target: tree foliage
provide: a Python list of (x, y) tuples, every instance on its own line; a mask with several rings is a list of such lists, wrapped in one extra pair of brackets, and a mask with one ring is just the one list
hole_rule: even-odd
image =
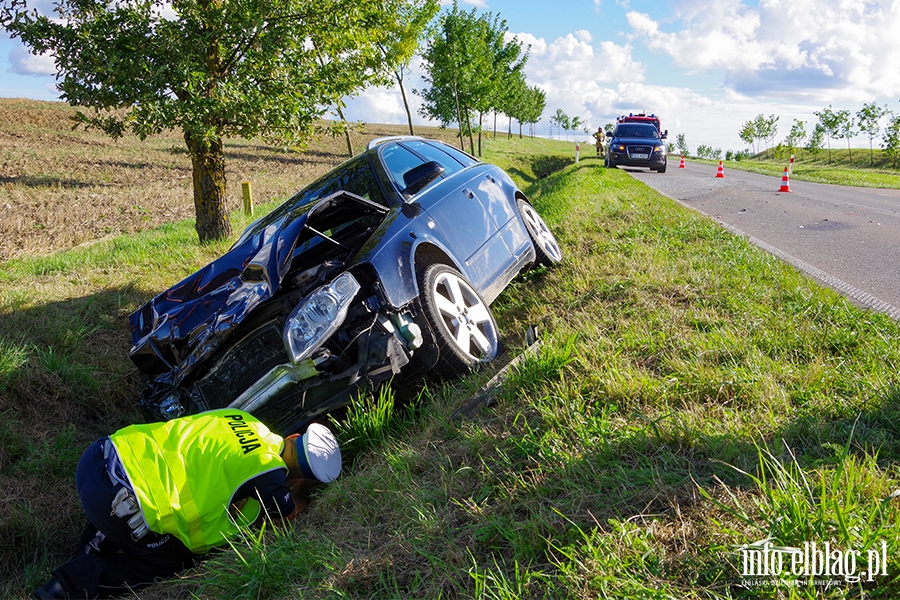
[(405, 73), (413, 56), (418, 52), (428, 24), (439, 11), (439, 0), (384, 0), (384, 11), (380, 13), (382, 20), (370, 28), (375, 37), (375, 41), (384, 58), (383, 68), (388, 71), (399, 87), (407, 116), (410, 135), (414, 135), (412, 116), (407, 97), (404, 82)]
[(198, 234), (203, 241), (226, 237), (231, 231), (225, 204), (224, 137), (263, 138), (301, 144), (311, 134), (314, 122), (330, 106), (379, 77), (385, 61), (368, 27), (373, 22), (385, 23), (384, 2), (376, 0), (178, 0), (135, 0), (113, 3), (102, 0), (57, 0), (55, 15), (43, 15), (29, 9), (28, 0), (5, 0), (0, 11), (0, 24), (35, 53), (48, 53), (55, 59), (59, 89), (67, 102), (84, 109), (77, 118), (85, 125), (99, 128), (114, 137), (130, 132), (142, 137), (171, 129), (181, 130), (193, 165), (194, 196)]
[(676, 137), (676, 146), (680, 155), (685, 156), (689, 155), (689, 149), (688, 145), (686, 141), (686, 137), (684, 133), (679, 133)]
[(861, 132), (865, 133), (869, 139), (870, 147), (870, 166), (874, 166), (874, 158), (873, 141), (880, 131), (880, 123), (882, 118), (890, 113), (888, 106), (878, 106), (874, 101), (864, 105), (856, 114), (857, 122), (859, 125)]
[(838, 112), (834, 111), (831, 105), (829, 107), (813, 113), (820, 119), (818, 123), (827, 143), (828, 151), (828, 163), (831, 164), (831, 152), (830, 139), (840, 136), (840, 130), (841, 118)]
[(823, 148), (825, 133), (825, 129), (821, 123), (816, 123), (812, 131), (807, 140), (806, 149), (814, 154), (818, 154)]
[(431, 87), (417, 92), (424, 100), (420, 111), (422, 115), (440, 121), (443, 126), (456, 121), (460, 127), (460, 143), (462, 148), (464, 133), (469, 135), (470, 152), (474, 155), (473, 129), (480, 126), (481, 115), (491, 110), (505, 107), (510, 90), (515, 88), (528, 55), (516, 38), (506, 39), (508, 29), (505, 21), (489, 12), (479, 16), (474, 8), (470, 11), (461, 11), (454, 0), (452, 7), (440, 14), (436, 28), (428, 38), (423, 56), (426, 73), (423, 78)]
[[(519, 122), (520, 128), (519, 136), (522, 137), (521, 124), (535, 125), (540, 119), (546, 107), (546, 94), (543, 90), (536, 86), (529, 87), (526, 85), (521, 99), (514, 107), (514, 112), (511, 116), (515, 117)], [(532, 138), (533, 136), (533, 126), (532, 128)]]
[(900, 115), (892, 115), (884, 130), (882, 138), (883, 142), (881, 145), (884, 151), (893, 162), (896, 169), (900, 155)]
[(807, 139), (807, 133), (805, 127), (805, 122), (794, 118), (791, 129), (785, 140), (785, 145), (787, 145), (792, 153)]

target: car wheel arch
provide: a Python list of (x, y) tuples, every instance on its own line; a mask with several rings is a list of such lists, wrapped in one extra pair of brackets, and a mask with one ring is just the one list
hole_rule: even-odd
[(416, 290), (421, 293), (421, 284), (420, 277), (423, 271), (429, 266), (433, 264), (443, 264), (451, 267), (461, 272), (460, 266), (452, 259), (450, 255), (439, 246), (427, 241), (423, 241), (416, 245), (413, 258), (415, 284)]

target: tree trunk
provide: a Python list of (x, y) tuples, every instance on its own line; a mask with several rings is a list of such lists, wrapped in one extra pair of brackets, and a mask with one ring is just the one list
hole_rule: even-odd
[(483, 113), (479, 111), (479, 121), (478, 144), (478, 157), (482, 157), (482, 135)]
[(413, 127), (412, 119), (407, 97), (403, 83), (403, 78), (402, 67), (401, 70), (395, 72), (395, 76), (397, 79), (406, 113), (407, 114), (409, 131), (410, 135), (415, 135)]
[(336, 107), (340, 119), (343, 126), (346, 143), (349, 157), (353, 158), (354, 154), (351, 142), (349, 127), (345, 118), (342, 110), (339, 104)]
[(469, 153), (473, 156), (475, 156), (474, 141), (472, 130), (471, 123), (468, 106), (464, 104), (462, 107), (463, 114), (465, 119), (469, 141), (469, 146), (470, 150)]
[(196, 227), (201, 243), (227, 238), (232, 232), (230, 220), (226, 208), (226, 184), (224, 146), (220, 138), (209, 140), (194, 137), (185, 131), (184, 137), (192, 163), (194, 201), (196, 218)]

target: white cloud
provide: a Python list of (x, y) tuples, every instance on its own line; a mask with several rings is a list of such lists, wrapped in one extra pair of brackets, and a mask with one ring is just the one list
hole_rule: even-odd
[(531, 47), (525, 70), (528, 83), (539, 87), (546, 93), (547, 103), (542, 127), (547, 127), (547, 118), (561, 108), (571, 116), (578, 116), (594, 128), (609, 121), (615, 113), (616, 90), (608, 86), (643, 82), (645, 66), (631, 57), (631, 45), (622, 46), (610, 41), (602, 41), (595, 46), (590, 43), (591, 37), (588, 33), (579, 31), (559, 38), (551, 43), (527, 33), (516, 34), (519, 40)]
[(52, 75), (56, 75), (56, 69), (54, 60), (52, 56), (48, 54), (36, 55), (32, 53), (21, 44), (12, 47), (9, 53), (10, 72), (21, 75), (35, 75), (39, 76)]
[(759, 6), (748, 6), (734, 0), (711, 3), (689, 0), (676, 5), (675, 22), (681, 30), (664, 31), (659, 22), (643, 12), (631, 11), (626, 16), (633, 30), (632, 43), (645, 43), (649, 49), (669, 54), (675, 66), (692, 71), (722, 70), (725, 85), (746, 96), (803, 100), (819, 102), (840, 100), (858, 102), (900, 93), (900, 22), (900, 2), (896, 0), (760, 0)]

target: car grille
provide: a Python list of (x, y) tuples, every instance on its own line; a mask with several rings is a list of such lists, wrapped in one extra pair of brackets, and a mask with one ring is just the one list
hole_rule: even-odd
[(197, 388), (209, 408), (218, 408), (227, 406), (245, 390), (273, 368), (288, 361), (281, 333), (281, 328), (274, 322), (261, 327), (230, 348), (226, 354), (218, 363), (216, 370), (198, 382)]
[(628, 146), (627, 151), (629, 158), (645, 159), (649, 159), (652, 152), (652, 146)]

